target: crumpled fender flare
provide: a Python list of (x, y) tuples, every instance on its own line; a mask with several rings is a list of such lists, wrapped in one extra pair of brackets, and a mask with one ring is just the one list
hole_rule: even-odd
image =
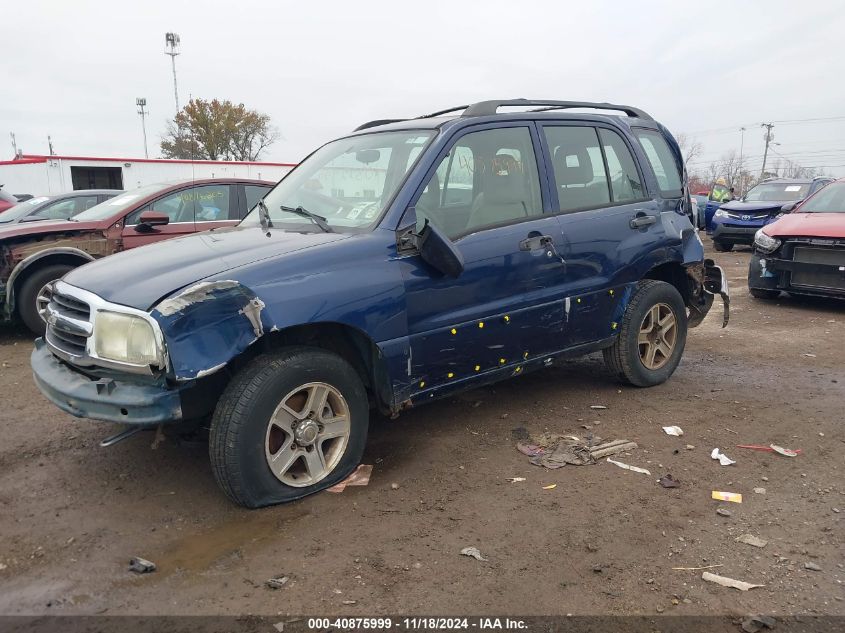
[(84, 251), (71, 247), (57, 247), (43, 250), (33, 254), (19, 262), (12, 271), (7, 282), (7, 288), (4, 311), (7, 315), (11, 315), (14, 308), (14, 285), (16, 281), (25, 270), (38, 261), (44, 258), (60, 254), (77, 256), (87, 261), (93, 261), (95, 258)]

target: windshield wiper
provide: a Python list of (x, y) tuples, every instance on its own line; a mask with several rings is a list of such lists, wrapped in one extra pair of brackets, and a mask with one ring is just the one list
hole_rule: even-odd
[(265, 204), (263, 199), (259, 199), (258, 203), (259, 211), (259, 218), (262, 230), (266, 232), (268, 229), (273, 227), (272, 221), (270, 217), (269, 210)]
[(295, 214), (310, 219), (322, 230), (328, 233), (334, 231), (327, 222), (326, 218), (311, 212), (303, 208), (302, 206), (292, 207), (281, 205), (280, 208), (283, 211)]

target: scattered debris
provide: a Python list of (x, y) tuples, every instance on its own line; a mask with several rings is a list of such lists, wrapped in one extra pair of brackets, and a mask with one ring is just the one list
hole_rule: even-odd
[(767, 446), (761, 445), (737, 445), (738, 448), (749, 449), (767, 452), (776, 452), (784, 456), (791, 457), (796, 457), (801, 453), (801, 449), (793, 450), (772, 444)]
[(804, 353), (803, 356), (812, 358), (816, 358), (816, 354), (808, 353)]
[(727, 501), (737, 503), (742, 503), (742, 494), (722, 491), (711, 491), (711, 498), (715, 500)]
[(551, 484), (541, 487), (545, 490), (551, 490), (556, 488), (557, 484)]
[(741, 626), (742, 630), (746, 633), (757, 633), (764, 628), (770, 629), (774, 629), (776, 624), (775, 617), (756, 615), (743, 620)]
[(638, 448), (637, 444), (628, 440), (620, 439), (602, 443), (602, 439), (589, 433), (585, 438), (569, 435), (565, 436), (547, 432), (535, 438), (529, 438), (529, 441), (517, 443), (517, 449), (532, 459), (528, 460), (534, 465), (542, 466), (549, 469), (556, 469), (568, 465), (583, 465), (596, 463), (600, 459), (607, 456)]
[(357, 601), (355, 600), (346, 600), (342, 601), (342, 604), (347, 605), (353, 605), (357, 604)]
[(667, 435), (674, 436), (682, 436), (684, 433), (680, 427), (676, 426), (665, 426), (661, 428)]
[(141, 574), (156, 572), (156, 565), (152, 562), (139, 557), (130, 558), (129, 571)]
[(803, 566), (804, 566), (805, 569), (812, 571), (822, 571), (820, 566), (813, 562), (805, 562)]
[(607, 406), (603, 405), (591, 405), (590, 409), (591, 408), (593, 410), (606, 410), (607, 408)]
[(391, 489), (393, 490), (397, 490), (401, 487), (400, 486), (399, 484), (394, 482), (395, 483), (391, 483)]
[(288, 583), (290, 579), (288, 576), (281, 575), (281, 576), (274, 577), (269, 579), (265, 582), (265, 586), (272, 590), (276, 590), (281, 589), (284, 585)]
[(344, 491), (347, 486), (367, 486), (372, 472), (373, 466), (371, 465), (360, 464), (347, 478), (335, 485), (327, 489), (328, 492), (335, 493), (340, 493)]
[(616, 465), (624, 469), (643, 474), (651, 475), (649, 470), (629, 465), (612, 459), (608, 457), (606, 461), (609, 463)]
[(2, 571), (8, 568), (8, 566), (6, 564), (0, 563), (0, 571)]
[(680, 481), (674, 478), (671, 474), (668, 474), (658, 480), (658, 482), (662, 487), (667, 488), (677, 488), (681, 485)]
[(741, 591), (747, 591), (754, 588), (762, 587), (765, 585), (758, 584), (754, 584), (721, 576), (706, 571), (702, 573), (702, 580), (715, 583), (725, 587), (735, 588)]
[(755, 494), (766, 494), (766, 488), (762, 487), (756, 487), (752, 489)]
[(729, 510), (725, 508), (717, 508), (716, 513), (720, 516), (727, 517), (731, 517), (733, 513)]
[(688, 445), (685, 445), (685, 449), (688, 450), (694, 450), (695, 448), (695, 446), (690, 444), (686, 444)]
[(736, 463), (735, 461), (730, 459), (728, 456), (721, 452), (718, 448), (714, 448), (711, 453), (711, 459), (718, 460), (722, 466), (728, 466)]
[(526, 477), (509, 477), (504, 479), (509, 482), (514, 483), (526, 481)]
[(487, 561), (488, 559), (484, 558), (477, 547), (464, 547), (460, 552), (462, 555), (474, 558), (479, 561)]
[(696, 571), (709, 569), (714, 568), (722, 567), (724, 564), (715, 564), (711, 565), (697, 567), (673, 567), (672, 570)]
[(736, 541), (756, 547), (761, 548), (765, 547), (767, 545), (767, 541), (754, 536), (750, 534), (743, 534), (735, 539)]

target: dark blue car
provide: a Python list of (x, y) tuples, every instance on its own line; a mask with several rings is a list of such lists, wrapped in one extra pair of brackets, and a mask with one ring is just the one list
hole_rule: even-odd
[[(483, 102), (409, 120), (373, 122), (316, 150), (280, 182), (238, 227), (215, 230), (136, 249), (80, 267), (44, 289), (39, 304), (48, 329), (31, 356), (35, 379), (42, 392), (61, 409), (77, 416), (126, 424), (130, 429), (105, 441), (111, 443), (138, 429), (210, 420), (210, 456), (217, 482), (232, 500), (250, 508), (292, 500), (338, 483), (356, 467), (363, 453), (371, 408), (389, 415), (444, 396), (547, 366), (559, 357), (602, 351), (611, 374), (630, 385), (649, 386), (667, 381), (679, 363), (689, 328), (702, 322), (717, 293), (722, 293), (727, 323), (727, 289), (722, 271), (707, 259), (692, 224), (679, 147), (665, 128), (637, 108), (607, 104), (517, 100)], [(623, 114), (575, 114), (570, 109), (587, 107)], [(531, 111), (499, 113), (503, 106), (532, 107)]]
[(711, 235), (716, 250), (722, 252), (731, 251), (735, 244), (752, 245), (757, 231), (764, 226), (774, 221), (781, 213), (781, 208), (786, 204), (799, 202), (834, 180), (828, 177), (799, 179), (775, 178), (764, 181), (749, 190), (741, 200), (734, 200), (720, 205), (713, 215), (707, 232)]

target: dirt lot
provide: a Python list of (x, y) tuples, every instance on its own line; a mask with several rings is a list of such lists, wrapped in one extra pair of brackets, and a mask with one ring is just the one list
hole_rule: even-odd
[[(297, 614), (734, 614), (754, 612), (844, 615), (845, 434), (841, 418), (845, 399), (845, 303), (787, 299), (769, 304), (749, 298), (745, 286), (748, 251), (716, 255), (731, 281), (734, 300), (730, 327), (721, 331), (719, 307), (690, 336), (683, 362), (668, 384), (645, 390), (622, 387), (607, 376), (599, 356), (584, 358), (409, 412), (396, 421), (373, 420), (365, 462), (375, 466), (370, 484), (266, 510), (248, 511), (233, 507), (215, 487), (204, 444), (167, 441), (152, 450), (152, 434), (140, 435), (107, 450), (96, 445), (112, 428), (62, 414), (42, 398), (32, 383), (29, 367), (30, 340), (21, 331), (0, 331), (0, 535), (0, 613)], [(516, 449), (512, 428), (525, 427), (531, 432), (585, 433), (583, 423), (605, 439), (628, 438), (641, 446), (620, 461), (650, 469), (651, 476), (629, 472), (608, 463), (550, 471), (530, 464)], [(709, 571), (765, 586), (746, 593), (702, 581), (700, 572), (671, 569), (719, 565)], [(803, 449), (796, 459), (735, 448), (738, 443), (774, 444)], [(131, 556), (141, 556), (159, 564), (158, 572), (139, 577), (126, 571)], [(742, 504), (711, 501), (712, 489), (743, 493)], [(723, 468), (709, 456), (717, 445), (738, 463)], [(682, 482), (680, 489), (662, 489), (655, 480), (669, 472)], [(746, 532), (769, 541), (760, 549), (734, 541)], [(266, 589), (264, 580), (284, 574), (292, 579), (280, 590)], [(660, 426), (678, 424), (686, 433), (681, 439), (664, 435)], [(465, 546), (478, 546), (486, 563), (459, 554)], [(730, 518), (717, 515), (717, 507), (731, 510)]]

